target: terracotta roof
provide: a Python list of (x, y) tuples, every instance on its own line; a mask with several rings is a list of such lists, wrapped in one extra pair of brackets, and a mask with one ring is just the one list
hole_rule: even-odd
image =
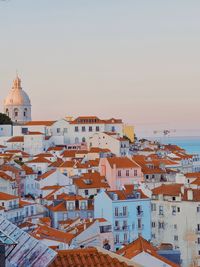
[(55, 157), (50, 153), (41, 153), (33, 156), (36, 157), (48, 157), (46, 158)]
[(42, 190), (53, 190), (62, 188), (63, 186), (56, 185), (53, 185), (49, 186), (45, 186), (40, 189)]
[(191, 173), (187, 173), (183, 174), (186, 176), (184, 177), (191, 178), (200, 178), (200, 172), (195, 172)]
[(105, 148), (93, 147), (91, 147), (89, 151), (89, 153), (105, 153), (110, 152), (110, 150)]
[(66, 150), (62, 152), (61, 155), (62, 157), (66, 157), (73, 158), (75, 157), (76, 151), (74, 150)]
[(32, 231), (31, 235), (37, 239), (44, 239), (55, 240), (64, 243), (70, 243), (74, 236), (74, 235), (70, 233), (66, 233), (56, 229), (48, 226), (46, 225), (39, 225), (37, 228)]
[(72, 267), (123, 267), (134, 266), (134, 264), (132, 264), (128, 265), (125, 261), (126, 260), (119, 259), (116, 257), (110, 255), (114, 254), (105, 250), (105, 253), (103, 250), (99, 251), (95, 248), (85, 248), (83, 249), (78, 249), (62, 250), (64, 251), (59, 250), (56, 258), (50, 266), (51, 267), (65, 267), (63, 266)]
[[(136, 199), (136, 197), (135, 193), (139, 193), (140, 195), (139, 199), (148, 199), (149, 197), (145, 195), (141, 189), (134, 189), (134, 185), (126, 185), (125, 184), (124, 189), (120, 190), (108, 191), (106, 191), (106, 193), (111, 199), (115, 201), (113, 196), (114, 196), (115, 193), (117, 196), (117, 201), (120, 200), (127, 200)], [(138, 196), (137, 197), (138, 199)]]
[(34, 159), (27, 162), (25, 163), (53, 163), (51, 161), (43, 157), (38, 157)]
[(8, 200), (17, 199), (20, 197), (13, 195), (2, 192), (0, 192), (0, 200)]
[(43, 133), (42, 132), (34, 131), (30, 131), (26, 134), (29, 135), (43, 135)]
[(9, 142), (24, 142), (24, 136), (15, 136), (13, 137), (6, 141)]
[(108, 160), (108, 161), (112, 169), (116, 164), (116, 168), (139, 168), (138, 164), (132, 160), (127, 157), (111, 157), (106, 159)]
[(37, 125), (40, 126), (38, 125), (43, 126), (49, 126), (53, 125), (56, 121), (31, 121), (26, 123), (23, 125), (32, 126)]
[(51, 170), (49, 171), (48, 171), (43, 174), (39, 176), (38, 175), (38, 180), (42, 180), (48, 177), (57, 171), (55, 170)]
[(62, 168), (73, 168), (75, 164), (73, 161), (66, 161), (62, 163), (61, 163), (59, 167)]
[(100, 176), (100, 174), (96, 172), (94, 173), (87, 173), (82, 176), (79, 178), (75, 178), (73, 181), (73, 182), (79, 189), (92, 188), (108, 188), (110, 187), (106, 180), (104, 176)]
[(49, 166), (49, 167), (53, 167), (57, 168), (58, 167), (64, 162), (61, 158), (57, 158), (56, 161), (52, 162)]
[(129, 259), (133, 259), (134, 261), (134, 257), (143, 252), (145, 252), (158, 259), (162, 261), (163, 261), (163, 263), (167, 264), (172, 267), (180, 267), (180, 266), (159, 255), (154, 247), (146, 240), (140, 236), (140, 237), (133, 242), (118, 250), (117, 253), (118, 254), (123, 256)]
[(27, 166), (27, 165), (24, 164), (20, 167), (25, 171), (26, 175), (30, 175), (35, 174), (32, 168)]
[(181, 193), (181, 187), (184, 185), (180, 184), (162, 184), (162, 185), (153, 189), (152, 190), (152, 194), (155, 195), (160, 195), (160, 194), (168, 196), (179, 196)]
[(71, 124), (111, 124), (122, 123), (122, 120), (120, 119), (115, 119), (113, 118), (106, 120), (99, 119), (98, 117), (94, 116), (80, 116), (78, 117), (72, 121), (68, 122)]
[(0, 178), (5, 179), (3, 180), (13, 181), (16, 179), (13, 178), (9, 175), (1, 171), (0, 172)]
[(61, 151), (65, 148), (62, 146), (56, 146), (52, 147), (49, 147), (47, 151)]

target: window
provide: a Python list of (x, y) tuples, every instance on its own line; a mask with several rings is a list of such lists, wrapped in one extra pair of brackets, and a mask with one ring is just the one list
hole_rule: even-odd
[(164, 214), (163, 211), (163, 206), (159, 206), (159, 215), (163, 215)]
[(155, 228), (156, 227), (156, 223), (152, 221), (152, 228)]
[(27, 115), (27, 108), (25, 108), (24, 111), (24, 117), (28, 116)]
[(160, 229), (164, 229), (164, 222), (158, 222), (158, 228)]
[(89, 191), (88, 193), (88, 190), (85, 190), (85, 195), (88, 195)]
[(17, 108), (15, 108), (14, 111), (14, 116), (17, 117), (18, 117), (18, 112), (19, 112)]
[(200, 230), (200, 224), (197, 224), (197, 229), (199, 233)]
[(84, 143), (86, 142), (86, 138), (84, 136), (82, 139), (83, 144)]
[(126, 170), (126, 176), (129, 176), (129, 170)]
[(31, 206), (31, 215), (34, 215), (34, 208), (35, 207)]
[(92, 126), (89, 126), (89, 132), (92, 132)]
[(115, 206), (115, 216), (118, 216), (119, 211), (117, 206), (116, 208)]
[(152, 239), (155, 239), (156, 238), (155, 234), (152, 234)]
[(174, 241), (178, 241), (178, 235), (175, 235), (174, 237)]
[(142, 224), (141, 219), (138, 219), (138, 229), (142, 229)]
[(119, 243), (119, 235), (117, 235), (119, 234), (115, 235), (115, 243)]
[(121, 177), (121, 170), (118, 170), (118, 176)]
[(151, 205), (151, 209), (152, 211), (156, 211), (156, 203), (152, 203)]
[(112, 126), (111, 131), (114, 132), (115, 132), (115, 128), (116, 127)]
[(127, 214), (127, 207), (125, 207), (127, 206), (123, 207), (123, 216), (126, 216)]
[(96, 131), (99, 132), (100, 130), (99, 126), (96, 126)]
[(126, 232), (125, 234), (124, 232), (124, 242), (127, 242), (128, 237)]
[(172, 215), (176, 215), (176, 206), (172, 206)]
[(200, 212), (200, 206), (197, 207), (197, 212)]
[(177, 212), (180, 212), (180, 207), (177, 207)]
[(75, 126), (75, 132), (78, 132), (79, 131), (78, 126)]
[(137, 174), (137, 170), (134, 170), (134, 176), (135, 176), (139, 175)]
[(4, 202), (2, 202), (2, 206), (4, 207)]
[(67, 128), (64, 128), (64, 133), (67, 133)]
[(174, 229), (177, 230), (177, 224), (174, 224)]
[(79, 138), (77, 136), (75, 139), (75, 143), (78, 144), (79, 142)]
[(22, 128), (22, 134), (26, 134), (28, 132), (28, 128)]
[(85, 132), (86, 130), (85, 126), (82, 126), (82, 132)]
[(172, 197), (172, 200), (175, 201), (176, 199), (176, 197)]
[(115, 227), (117, 227), (118, 229), (119, 225), (119, 221), (116, 220), (115, 223)]
[(62, 129), (58, 128), (57, 129), (57, 133), (60, 133), (60, 130)]
[(200, 244), (200, 238), (198, 236), (197, 243)]

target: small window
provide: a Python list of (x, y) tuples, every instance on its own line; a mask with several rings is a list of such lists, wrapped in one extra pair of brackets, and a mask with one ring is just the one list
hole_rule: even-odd
[(88, 190), (85, 190), (85, 195), (88, 195), (89, 194)]
[(99, 126), (96, 126), (96, 131), (99, 132), (100, 131)]
[(82, 126), (82, 132), (85, 132), (86, 130), (85, 126)]
[(118, 170), (118, 176), (121, 177), (121, 170)]
[(78, 132), (79, 131), (78, 126), (75, 126), (75, 132)]
[(176, 234), (174, 237), (174, 241), (178, 241), (178, 236)]
[(89, 126), (89, 132), (92, 132), (93, 131), (92, 126)]
[(126, 176), (129, 176), (129, 170), (126, 170)]

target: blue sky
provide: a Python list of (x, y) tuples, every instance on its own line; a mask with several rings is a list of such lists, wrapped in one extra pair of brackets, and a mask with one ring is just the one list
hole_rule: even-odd
[(151, 129), (167, 127), (185, 130), (200, 128), (198, 124), (200, 109), (199, 101), (200, 97), (200, 15), (200, 1), (170, 0), (166, 1), (120, 0), (92, 0), (88, 1), (80, 0), (9, 0), (0, 2), (0, 103), (2, 103), (11, 87), (17, 69), (22, 81), (24, 90), (30, 95), (33, 107), (33, 119), (54, 119), (63, 117), (67, 115), (96, 115), (102, 117), (121, 117), (127, 122), (134, 123), (138, 128)]

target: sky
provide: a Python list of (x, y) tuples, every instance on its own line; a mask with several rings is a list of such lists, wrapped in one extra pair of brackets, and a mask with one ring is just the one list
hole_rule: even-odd
[(85, 115), (96, 115), (101, 118), (108, 118), (112, 117), (121, 118), (127, 123), (135, 125), (136, 130), (151, 133), (155, 130), (168, 129), (175, 129), (179, 133), (200, 135), (199, 115), (200, 109), (200, 0), (186, 0), (156, 0), (59, 0), (0, 0), (0, 110), (3, 110), (3, 100), (9, 92), (17, 71), (22, 81), (22, 86), (31, 98), (32, 106), (32, 118), (36, 120), (57, 119), (70, 115), (74, 116)]

